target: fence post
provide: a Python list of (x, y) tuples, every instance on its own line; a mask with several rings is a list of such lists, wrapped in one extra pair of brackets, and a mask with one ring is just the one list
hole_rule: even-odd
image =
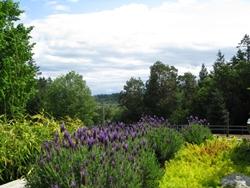
[(227, 132), (226, 136), (229, 137), (229, 112), (227, 112), (226, 115), (227, 128)]

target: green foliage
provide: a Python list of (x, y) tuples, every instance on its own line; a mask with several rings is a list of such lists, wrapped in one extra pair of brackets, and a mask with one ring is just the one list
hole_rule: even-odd
[[(213, 66), (213, 69), (210, 74), (203, 63), (199, 74), (198, 85), (195, 79), (195, 76), (190, 73), (184, 73), (184, 75), (177, 75), (178, 71), (175, 67), (163, 64), (162, 62), (158, 61), (150, 67), (150, 76), (146, 83), (145, 95), (140, 95), (139, 101), (130, 103), (137, 107), (135, 108), (127, 108), (126, 114), (135, 114), (137, 109), (144, 109), (142, 114), (147, 115), (156, 115), (160, 117), (169, 118), (170, 122), (176, 124), (186, 124), (186, 117), (195, 114), (201, 117), (206, 117), (211, 124), (225, 124), (225, 115), (228, 111), (230, 115), (230, 124), (240, 125), (244, 124), (248, 118), (250, 109), (250, 94), (249, 89), (250, 71), (250, 64), (249, 60), (250, 56), (250, 42), (249, 35), (245, 35), (239, 44), (237, 53), (230, 61), (226, 61), (224, 55), (219, 51)], [(125, 107), (127, 105), (120, 103)], [(140, 101), (144, 98), (143, 102)]]
[(120, 101), (119, 99), (120, 104), (124, 106), (125, 108), (125, 110), (123, 116), (123, 121), (134, 121), (134, 122), (139, 120), (143, 114), (145, 110), (144, 109), (144, 101), (145, 87), (143, 81), (139, 78), (140, 79), (136, 79), (132, 77), (129, 81), (127, 81), (125, 87), (124, 85), (124, 89), (120, 94)]
[(213, 136), (210, 129), (209, 128), (202, 125), (198, 125), (194, 124), (187, 127), (188, 128), (183, 129), (182, 134), (186, 142), (194, 144), (200, 144), (204, 142), (205, 140), (210, 139), (213, 137)]
[(149, 79), (146, 83), (145, 104), (149, 112), (148, 113), (156, 115), (165, 118), (170, 116), (175, 109), (176, 107), (176, 102), (177, 80), (177, 70), (175, 67), (166, 65), (159, 61), (157, 61), (154, 65), (150, 67), (150, 75)]
[(229, 174), (234, 172), (238, 172), (249, 174), (250, 172), (250, 166), (248, 166), (248, 172), (246, 173), (246, 168), (237, 168), (237, 165), (234, 164), (231, 159), (231, 153), (234, 148), (241, 142), (235, 139), (234, 139), (218, 138), (220, 139), (208, 140), (204, 143), (200, 145), (195, 145), (189, 144), (184, 148), (179, 151), (174, 159), (166, 163), (166, 167), (165, 174), (160, 182), (160, 188), (171, 188), (194, 187), (198, 188), (207, 187), (219, 187), (221, 179), (225, 176)]
[(82, 76), (73, 71), (72, 71), (67, 74), (59, 77), (54, 80), (50, 85), (48, 91), (46, 105), (46, 110), (54, 116), (54, 117), (59, 118), (66, 116), (73, 118), (77, 118), (82, 120), (85, 124), (89, 125), (93, 123), (93, 118), (95, 114), (95, 103), (94, 99), (91, 95), (90, 89), (87, 87), (86, 83), (82, 78)]
[(141, 169), (141, 180), (142, 182), (141, 187), (146, 188), (154, 188), (159, 186), (159, 181), (160, 179), (163, 175), (163, 171), (160, 167), (158, 160), (156, 157), (154, 151), (153, 153), (150, 149), (146, 151), (144, 151), (142, 152), (139, 158)]
[(223, 56), (219, 51), (218, 56), (214, 66), (214, 70), (212, 74), (213, 88), (217, 88), (222, 95), (225, 105), (227, 109), (230, 113), (230, 124), (245, 124), (246, 119), (248, 118), (248, 114), (250, 110), (250, 92), (246, 89), (249, 85), (250, 73), (250, 63), (247, 59), (247, 49), (240, 48), (230, 62), (226, 62)]
[(226, 125), (226, 122), (227, 112), (224, 100), (222, 94), (219, 90), (215, 88), (216, 89), (211, 90), (210, 95), (209, 93), (210, 102), (207, 106), (207, 118), (212, 125), (217, 125), (215, 124), (222, 125)]
[(35, 96), (30, 99), (27, 104), (26, 109), (28, 113), (28, 114), (33, 115), (38, 114), (43, 112), (46, 107), (47, 98), (48, 92), (48, 90), (52, 81), (50, 78), (47, 79), (43, 77), (36, 80), (36, 88), (37, 92)]
[(97, 124), (106, 124), (108, 123), (120, 121), (122, 118), (123, 111), (124, 111), (122, 107), (116, 104), (101, 103), (97, 103), (95, 112), (96, 112), (95, 116), (94, 117), (94, 123)]
[(177, 100), (176, 104), (177, 108), (172, 113), (170, 117), (169, 118), (170, 122), (176, 124), (184, 124), (186, 123), (186, 119), (193, 111), (193, 106), (195, 99), (196, 101), (197, 84), (196, 77), (190, 73), (188, 72), (186, 73), (183, 74), (185, 75), (178, 76), (178, 91), (176, 94), (176, 100)]
[(94, 96), (97, 102), (101, 103), (110, 104), (117, 104), (119, 103), (119, 99), (120, 95), (119, 93), (114, 93), (110, 94), (102, 94), (96, 95)]
[[(59, 131), (59, 123), (51, 119), (46, 118), (42, 115), (37, 115), (28, 120), (20, 120), (16, 122), (12, 122), (8, 123), (4, 121), (1, 121), (0, 126), (0, 130), (1, 134), (0, 139), (0, 184), (15, 180), (20, 177), (26, 174), (30, 171), (32, 165), (35, 161), (36, 156), (40, 151), (40, 146), (44, 141), (52, 138), (55, 131)], [(67, 128), (71, 131), (75, 129), (80, 126), (79, 121), (75, 120), (67, 120), (68, 124)]]
[(239, 171), (241, 171), (246, 174), (250, 175), (250, 140), (246, 140), (245, 138), (241, 144), (237, 145), (238, 146), (234, 148), (232, 152), (232, 156), (231, 158), (234, 163)]
[(18, 117), (24, 114), (27, 102), (35, 93), (35, 78), (38, 69), (35, 65), (32, 58), (32, 51), (34, 44), (30, 42), (30, 34), (32, 27), (27, 28), (19, 22), (17, 23), (22, 12), (19, 8), (18, 3), (16, 3), (11, 0), (6, 0), (4, 1), (0, 1), (0, 66), (0, 114), (4, 114), (8, 116), (8, 118)]
[(175, 156), (174, 155), (181, 147), (184, 143), (184, 140), (181, 134), (178, 132), (172, 129), (170, 129), (163, 127), (165, 128), (160, 128), (156, 130), (151, 131), (148, 135), (148, 138), (150, 146), (151, 146), (155, 153), (160, 163), (162, 164), (167, 160), (168, 160)]
[(199, 73), (199, 85), (202, 85), (204, 80), (208, 77), (208, 72), (206, 67), (205, 64), (202, 64), (201, 71)]

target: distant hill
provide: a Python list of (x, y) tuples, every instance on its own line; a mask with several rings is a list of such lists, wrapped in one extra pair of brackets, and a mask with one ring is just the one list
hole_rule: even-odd
[(94, 96), (97, 102), (111, 104), (118, 104), (119, 100), (119, 95), (121, 94), (117, 93), (112, 93), (114, 94), (102, 94), (96, 95)]

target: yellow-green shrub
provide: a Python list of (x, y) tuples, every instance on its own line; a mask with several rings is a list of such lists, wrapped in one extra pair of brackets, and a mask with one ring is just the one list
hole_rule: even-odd
[[(0, 121), (0, 134), (1, 132), (0, 141), (0, 184), (2, 184), (16, 179), (29, 172), (30, 166), (34, 161), (37, 153), (39, 153), (41, 145), (44, 141), (52, 138), (55, 131), (59, 132), (60, 126), (60, 122), (54, 121), (56, 120), (46, 118), (42, 115), (37, 115), (32, 117), (28, 120), (26, 119), (15, 121), (10, 122)], [(78, 121), (74, 124), (74, 120), (68, 119), (67, 122), (67, 129), (72, 131), (79, 127), (80, 125)]]
[(173, 160), (166, 162), (165, 167), (165, 174), (160, 182), (160, 188), (176, 188), (193, 187), (197, 188), (202, 187), (216, 187), (220, 185), (221, 178), (230, 173), (235, 172), (246, 172), (241, 169), (237, 168), (237, 166), (231, 159), (231, 155), (234, 148), (239, 146), (238, 145), (242, 142), (235, 139), (217, 138), (218, 139), (208, 140), (204, 143), (200, 145), (195, 145), (189, 144), (184, 148), (179, 151)]

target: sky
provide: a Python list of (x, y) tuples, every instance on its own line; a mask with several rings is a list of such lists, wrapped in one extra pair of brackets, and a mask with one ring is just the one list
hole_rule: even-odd
[(244, 0), (122, 0), (20, 0), (20, 6), (25, 12), (21, 17), (23, 22), (28, 26), (34, 26), (32, 33), (32, 41), (36, 43), (34, 50), (34, 58), (44, 77), (50, 77), (54, 78), (73, 70), (81, 74), (94, 95), (120, 92), (127, 81), (131, 77), (140, 78), (144, 81), (148, 80), (151, 66), (158, 60), (166, 64), (177, 67), (179, 75), (190, 72), (198, 76), (203, 62), (210, 70), (216, 58), (216, 54), (220, 49), (228, 61), (235, 54), (237, 45), (245, 34), (250, 34), (250, 0)]

